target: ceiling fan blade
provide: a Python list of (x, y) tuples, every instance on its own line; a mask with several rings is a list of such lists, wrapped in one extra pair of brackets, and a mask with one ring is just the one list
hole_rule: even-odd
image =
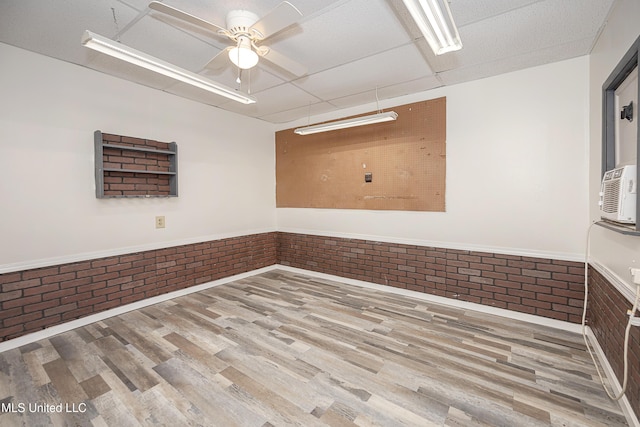
[(307, 67), (270, 48), (265, 49), (266, 53), (261, 53), (259, 50), (258, 52), (262, 57), (270, 62), (286, 71), (299, 77), (305, 75), (307, 72)]
[(229, 65), (230, 61), (228, 56), (228, 52), (234, 47), (230, 46), (222, 50), (207, 63), (204, 68), (206, 69), (217, 70), (225, 67)]
[(270, 36), (295, 23), (303, 15), (297, 8), (287, 1), (284, 1), (257, 21), (251, 28), (260, 34), (260, 38), (264, 39)]
[(153, 1), (149, 3), (149, 8), (151, 9), (179, 19), (206, 29), (216, 33), (221, 30), (226, 32), (226, 29), (210, 22), (190, 14), (158, 1)]

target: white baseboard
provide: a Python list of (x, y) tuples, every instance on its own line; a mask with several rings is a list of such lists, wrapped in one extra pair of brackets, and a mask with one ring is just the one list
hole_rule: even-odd
[(337, 281), (353, 285), (406, 296), (458, 308), (514, 319), (576, 333), (581, 333), (581, 326), (573, 323), (548, 318), (480, 304), (458, 300), (410, 290), (388, 286), (376, 284), (369, 282), (346, 278), (339, 276), (322, 273), (283, 265), (276, 265), (277, 269), (283, 270), (299, 274), (303, 274), (329, 280)]
[[(622, 387), (618, 380), (616, 375), (596, 337), (590, 328), (586, 326), (586, 335), (591, 345), (595, 351), (595, 354), (612, 388), (613, 394), (618, 395), (622, 389)], [(619, 401), (624, 414), (630, 427), (640, 427), (640, 423), (626, 395), (624, 395)]]

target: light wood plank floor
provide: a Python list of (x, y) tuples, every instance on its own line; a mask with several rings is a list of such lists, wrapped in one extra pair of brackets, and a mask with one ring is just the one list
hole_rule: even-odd
[(128, 313), (0, 354), (0, 425), (5, 426), (188, 426), (311, 426), (322, 425), (345, 426), (627, 426), (618, 404), (609, 401), (602, 390), (580, 336), (543, 327), (438, 305), (401, 296), (276, 270)]

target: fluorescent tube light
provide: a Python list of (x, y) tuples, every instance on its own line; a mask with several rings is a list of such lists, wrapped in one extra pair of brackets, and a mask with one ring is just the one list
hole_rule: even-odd
[(402, 0), (425, 38), (436, 55), (440, 55), (449, 52), (461, 49), (462, 45), (458, 31), (453, 20), (449, 6), (449, 0)]
[(81, 42), (84, 46), (105, 54), (155, 72), (188, 84), (245, 104), (251, 104), (256, 102), (255, 98), (246, 95), (226, 86), (211, 81), (195, 73), (181, 68), (160, 59), (156, 58), (117, 42), (89, 31), (85, 31)]
[(359, 126), (396, 120), (398, 116), (397, 112), (392, 111), (390, 112), (380, 113), (331, 122), (314, 125), (295, 129), (294, 132), (299, 135), (307, 135), (322, 132), (335, 130)]

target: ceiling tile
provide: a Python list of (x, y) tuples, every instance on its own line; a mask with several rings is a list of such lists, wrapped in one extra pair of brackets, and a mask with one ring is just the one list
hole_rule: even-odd
[(574, 53), (589, 51), (592, 41), (591, 37), (557, 46), (553, 46), (533, 52), (509, 57), (490, 62), (476, 64), (466, 67), (457, 68), (437, 74), (445, 85), (451, 85), (519, 70), (544, 64), (563, 60), (579, 56)]
[[(121, 36), (120, 41), (124, 44), (153, 56), (191, 71), (198, 72), (220, 50), (185, 32), (170, 26), (159, 20), (146, 16), (140, 20)], [(158, 40), (163, 40), (159, 44)]]
[(302, 22), (301, 28), (285, 31), (280, 35), (268, 40), (270, 45), (307, 66), (311, 74), (351, 62), (405, 44), (411, 40), (403, 28), (398, 26), (397, 18), (385, 0), (353, 0), (344, 2), (322, 14), (318, 14), (314, 19)]
[(260, 117), (293, 108), (307, 106), (318, 102), (318, 99), (291, 84), (283, 84), (283, 85), (275, 87), (256, 93), (254, 91), (253, 95), (257, 100), (256, 104), (246, 105), (231, 101), (225, 104), (223, 108), (253, 117)]
[(295, 108), (275, 113), (262, 116), (259, 118), (272, 123), (284, 123), (307, 117), (309, 118), (321, 114), (333, 111), (335, 111), (336, 107), (329, 103), (322, 102), (313, 104), (302, 107)]
[(122, 25), (131, 20), (137, 15), (137, 11), (126, 6), (114, 0), (68, 0), (64, 2), (35, 0), (22, 0), (18, 1), (0, 1), (0, 41), (35, 52), (72, 62), (79, 62), (84, 58), (81, 40), (84, 31), (88, 29), (111, 38), (117, 31), (117, 27), (114, 21), (113, 14), (116, 9)]
[(516, 10), (534, 3), (542, 2), (547, 0), (493, 0), (489, 1), (483, 0), (450, 0), (450, 8), (454, 21), (459, 28), (473, 23)]
[[(380, 99), (388, 99), (395, 98), (414, 93), (422, 92), (442, 86), (442, 83), (436, 75), (422, 77), (414, 80), (402, 82), (384, 87), (378, 88), (378, 95)], [(375, 94), (372, 98), (372, 92), (369, 91), (357, 94), (334, 99), (330, 101), (333, 106), (340, 108), (345, 108), (370, 103), (375, 101)]]
[[(367, 91), (374, 93), (376, 87), (386, 87), (400, 82), (412, 80), (432, 74), (425, 60), (413, 44), (409, 44), (391, 50), (321, 72), (295, 82), (296, 85), (324, 100), (329, 100)], [(403, 64), (402, 67), (395, 68), (393, 73), (388, 73), (389, 64)]]

